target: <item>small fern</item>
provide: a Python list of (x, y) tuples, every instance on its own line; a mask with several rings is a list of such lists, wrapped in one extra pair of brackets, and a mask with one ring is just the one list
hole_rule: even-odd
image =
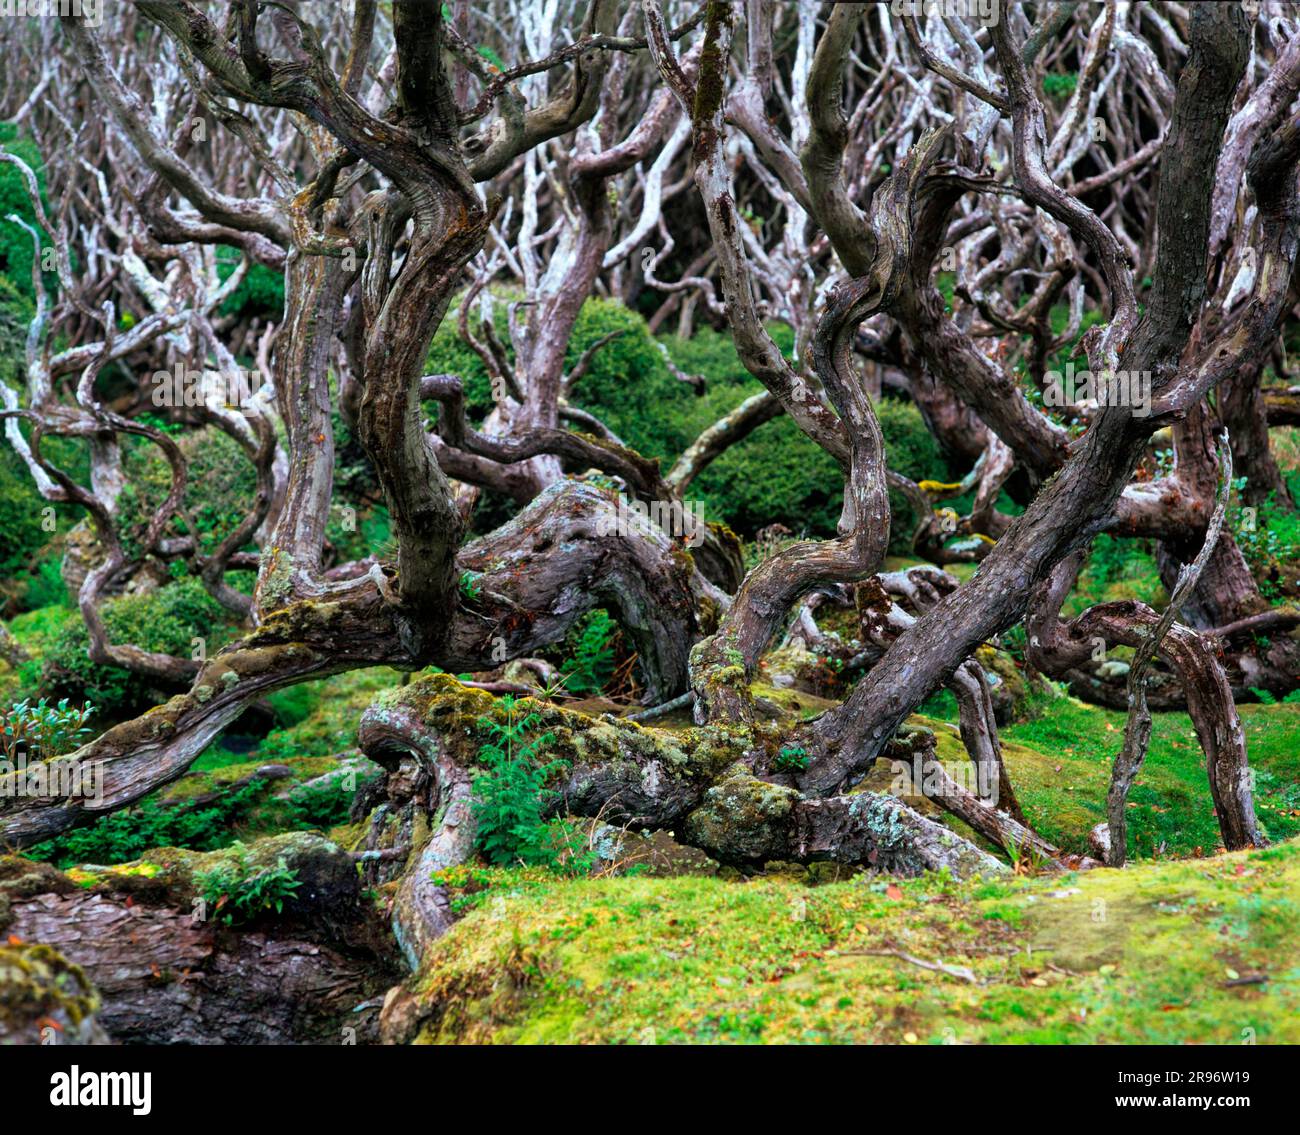
[(549, 733), (534, 735), (541, 718), (534, 712), (522, 713), (515, 698), (506, 695), (501, 702), (505, 723), (485, 714), (478, 724), (488, 732), (490, 738), (480, 747), (479, 758), (484, 767), (473, 775), (472, 811), (477, 824), (476, 843), (491, 864), (502, 866), (510, 864), (543, 865), (553, 861), (556, 853), (548, 824), (543, 820), (544, 807), (559, 795), (546, 787), (548, 779), (567, 768), (567, 763), (559, 759), (538, 763), (542, 750), (555, 738)]
[(582, 622), (573, 650), (573, 655), (561, 665), (569, 692), (580, 695), (598, 695), (612, 677), (615, 665), (615, 650), (614, 641), (619, 629), (605, 610), (598, 609), (589, 613)]
[(238, 840), (229, 850), (227, 860), (198, 875), (196, 881), (199, 891), (212, 914), (227, 924), (247, 921), (271, 910), (281, 914), (286, 899), (292, 898), (301, 883), (282, 857), (272, 866), (258, 869), (251, 863), (247, 848)]

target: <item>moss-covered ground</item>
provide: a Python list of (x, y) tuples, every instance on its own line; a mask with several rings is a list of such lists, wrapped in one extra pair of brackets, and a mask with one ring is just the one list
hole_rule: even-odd
[(813, 887), (781, 877), (740, 881), (694, 877), (564, 881), (536, 872), (479, 872), (471, 910), (441, 942), (425, 971), (424, 992), (437, 1010), (419, 1037), (424, 1042), (587, 1042), (1172, 1043), (1300, 1043), (1300, 844), (1293, 841), (1267, 850), (1085, 873), (957, 884), (941, 876), (893, 883), (865, 877)]

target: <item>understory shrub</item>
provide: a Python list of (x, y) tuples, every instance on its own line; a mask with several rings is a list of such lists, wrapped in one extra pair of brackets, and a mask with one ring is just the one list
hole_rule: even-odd
[(258, 779), (223, 794), (209, 806), (197, 809), (180, 805), (164, 805), (149, 797), (132, 807), (102, 817), (89, 826), (73, 830), (28, 848), (24, 854), (32, 858), (51, 862), (61, 869), (84, 863), (111, 865), (132, 861), (151, 849), (168, 846), (203, 851), (219, 849), (232, 841), (232, 826), (242, 820), (273, 782)]
[[(109, 641), (115, 644), (131, 643), (148, 650), (186, 658), (191, 657), (195, 638), (203, 638), (207, 654), (215, 653), (229, 627), (229, 615), (195, 578), (186, 578), (141, 595), (108, 599), (102, 610)], [(114, 716), (134, 711), (152, 702), (156, 692), (152, 682), (121, 667), (93, 664), (88, 657), (89, 636), (81, 619), (71, 618), (53, 642), (42, 673), (42, 686), (47, 696), (94, 702), (105, 715)]]
[[(741, 364), (730, 335), (704, 325), (688, 341), (668, 335), (654, 342), (642, 317), (614, 300), (590, 299), (584, 304), (566, 352), (566, 366), (572, 367), (587, 348), (614, 331), (623, 334), (601, 347), (572, 393), (572, 403), (596, 415), (629, 446), (646, 456), (659, 458), (665, 471), (700, 433), (763, 387)], [(702, 503), (706, 515), (749, 537), (771, 524), (782, 523), (800, 534), (834, 536), (842, 504), (842, 476), (833, 459), (802, 433), (794, 422), (783, 415), (759, 428), (708, 466), (693, 484), (687, 496)], [(910, 402), (887, 396), (877, 406), (891, 467), (916, 480), (946, 475), (946, 465), (917, 408)], [(492, 406), (489, 377), (481, 358), (460, 339), (454, 318), (440, 326), (429, 353), (428, 370), (461, 375), (470, 419), (480, 419)], [(504, 522), (514, 513), (511, 505), (484, 492), (476, 519), (477, 530)], [(512, 296), (503, 291), (494, 302), (494, 329), (512, 359), (506, 310)], [(792, 330), (775, 323), (768, 329), (779, 349), (789, 357), (795, 347)], [(916, 525), (900, 496), (893, 503), (900, 516), (895, 530), (910, 534)], [(681, 372), (704, 378), (704, 393), (674, 376), (665, 359), (664, 352)]]
[[(0, 277), (7, 277), (24, 297), (34, 297), (32, 276), (35, 248), (30, 232), (20, 225), (0, 220)], [(48, 246), (49, 236), (39, 229), (23, 175), (15, 165), (4, 163), (0, 165), (0, 219), (15, 215), (37, 230), (43, 247)], [(49, 203), (47, 198), (44, 162), (39, 148), (31, 138), (18, 136), (18, 129), (10, 123), (0, 123), (0, 141), (9, 153), (21, 159), (31, 168), (36, 178), (39, 192), (48, 215)], [(57, 277), (53, 272), (45, 274), (45, 284), (51, 295), (57, 291)]]
[(71, 706), (66, 698), (53, 705), (49, 705), (44, 697), (33, 704), (26, 698), (0, 713), (0, 751), (9, 763), (21, 753), (29, 759), (47, 759), (65, 754), (78, 747), (91, 732), (87, 725), (94, 712), (94, 706), (89, 703), (81, 707)]
[(568, 692), (579, 695), (598, 695), (612, 676), (615, 665), (615, 638), (620, 631), (605, 609), (597, 609), (584, 615), (569, 636), (572, 653), (561, 664), (560, 669), (565, 678), (564, 686)]

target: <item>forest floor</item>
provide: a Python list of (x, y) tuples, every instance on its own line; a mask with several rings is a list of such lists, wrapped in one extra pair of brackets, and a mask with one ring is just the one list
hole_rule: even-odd
[[(957, 882), (941, 875), (903, 881), (824, 865), (772, 864), (747, 878), (662, 835), (650, 840), (626, 832), (625, 855), (606, 876), (570, 878), (549, 869), (456, 868), (445, 877), (462, 916), (423, 971), (440, 1011), (419, 1037), (428, 1042), (531, 1041), (664, 1043), (674, 1041), (971, 1043), (994, 1042), (1300, 1043), (1300, 703), (1240, 706), (1256, 783), (1256, 811), (1274, 846), (1250, 853), (1223, 854), (1199, 746), (1186, 713), (1157, 713), (1149, 756), (1130, 798), (1130, 868), (1047, 875), (1022, 862), (1005, 877)], [(62, 867), (130, 862), (151, 848), (172, 843), (207, 850), (289, 829), (318, 829), (346, 849), (359, 838), (337, 781), (379, 773), (354, 748), (358, 718), (379, 692), (403, 680), (395, 671), (376, 669), (337, 677), (272, 696), (274, 727), (259, 736), (228, 735), (201, 757), (189, 774), (135, 807), (31, 852)], [(1015, 721), (1000, 731), (1008, 768), (1027, 817), (1046, 838), (1068, 851), (1085, 852), (1089, 828), (1102, 820), (1111, 763), (1121, 741), (1124, 717), (1048, 688), (1024, 697)], [(911, 721), (935, 731), (941, 759), (964, 761), (953, 700), (946, 693), (928, 701)], [(39, 611), (13, 619), (10, 628), (37, 661), (44, 647), (51, 616)], [(897, 792), (938, 820), (950, 821), (879, 765), (862, 787)], [(788, 711), (810, 717), (831, 702), (810, 694), (764, 689)]]
[(811, 886), (801, 879), (772, 875), (743, 882), (694, 876), (559, 880), (545, 871), (470, 870), (453, 871), (470, 911), (438, 945), (426, 973), (443, 1012), (419, 1037), (424, 1042), (537, 1042), (1194, 1043), (1300, 1043), (1300, 842), (1292, 841), (1261, 851), (1064, 875), (959, 882), (933, 875), (914, 880), (854, 879)]

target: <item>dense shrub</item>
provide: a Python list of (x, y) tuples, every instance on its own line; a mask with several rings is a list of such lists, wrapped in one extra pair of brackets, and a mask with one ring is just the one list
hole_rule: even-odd
[[(913, 402), (885, 397), (875, 406), (886, 444), (887, 461), (890, 468), (917, 482), (927, 479), (946, 479), (947, 466), (936, 440), (927, 427), (919, 410)], [(907, 554), (911, 552), (910, 538), (920, 520), (904, 496), (891, 488), (889, 495), (891, 510), (891, 554)]]
[(42, 528), (43, 509), (47, 506), (40, 496), (28, 470), (7, 442), (0, 438), (0, 578), (8, 580), (29, 563), (33, 554), (39, 550), (51, 535)]
[[(573, 392), (574, 403), (596, 414), (630, 446), (648, 456), (676, 456), (693, 438), (688, 429), (688, 408), (695, 398), (690, 386), (672, 377), (642, 318), (615, 301), (590, 298), (581, 309), (566, 351), (565, 368), (574, 367), (584, 352), (605, 335), (618, 331), (624, 334), (601, 347)], [(430, 373), (458, 373), (464, 384), (468, 414), (478, 419), (492, 408), (490, 381), (482, 360), (460, 337), (455, 317), (448, 316), (435, 335), (427, 362)], [(507, 314), (508, 295), (502, 295), (494, 305), (494, 328), (513, 360), (513, 348), (509, 340)]]
[(0, 379), (16, 387), (24, 385), (23, 378), (25, 367), (25, 342), (28, 326), (34, 314), (34, 308), (32, 302), (13, 280), (0, 273)]
[[(204, 553), (209, 553), (247, 517), (255, 502), (256, 472), (240, 445), (216, 427), (181, 433), (175, 438), (189, 467), (184, 501)], [(129, 553), (170, 489), (172, 472), (159, 447), (147, 439), (129, 438), (123, 441), (123, 458), (126, 484), (119, 499), (119, 515), (125, 520), (123, 539)], [(175, 433), (177, 427), (154, 419), (151, 424)]]
[[(30, 610), (63, 599), (63, 585), (58, 576), (58, 552), (51, 548), (47, 559), (42, 559), (43, 549), (80, 516), (81, 510), (71, 505), (51, 504), (41, 497), (28, 469), (7, 440), (0, 436), (0, 603), (7, 611)], [(16, 389), (25, 386), (25, 335), (33, 309), (31, 302), (7, 277), (0, 275), (0, 381)], [(46, 437), (42, 454), (76, 478), (84, 477), (87, 461), (84, 443), (67, 439)], [(0, 176), (13, 167), (0, 166)], [(15, 226), (0, 224), (0, 231)], [(0, 202), (0, 217), (5, 206)]]
[(797, 534), (824, 536), (834, 535), (841, 509), (844, 482), (835, 461), (804, 435), (790, 418), (778, 418), (755, 431), (749, 438), (724, 452), (697, 480), (688, 494), (703, 500), (707, 517), (722, 521), (747, 538), (770, 524), (780, 522)]
[[(659, 457), (665, 470), (702, 431), (762, 388), (741, 363), (729, 334), (703, 326), (689, 341), (667, 336), (660, 342), (680, 371), (703, 376), (707, 385), (703, 396), (673, 375), (640, 316), (614, 301), (593, 299), (584, 304), (567, 351), (566, 365), (571, 367), (588, 347), (616, 329), (625, 334), (602, 347), (573, 392), (574, 403), (598, 416), (628, 444), (646, 456)], [(802, 434), (792, 420), (781, 418), (763, 426), (712, 464), (693, 484), (689, 496), (701, 502), (707, 515), (746, 535), (777, 522), (818, 537), (835, 534), (842, 500), (842, 478), (833, 460)], [(916, 480), (946, 473), (937, 445), (913, 404), (886, 398), (878, 408), (892, 466)], [(459, 373), (464, 383), (469, 414), (478, 419), (491, 408), (490, 383), (481, 359), (460, 338), (454, 319), (446, 320), (434, 338), (428, 361), (430, 372)], [(490, 501), (480, 507), (479, 527), (504, 521), (512, 510)], [(494, 307), (494, 328), (509, 352), (506, 306), (510, 297), (502, 296)], [(769, 328), (776, 344), (786, 354), (793, 352), (793, 331), (779, 323)]]
[(602, 347), (574, 390), (574, 402), (598, 416), (631, 447), (648, 456), (675, 458), (697, 435), (692, 426), (699, 413), (694, 388), (674, 377), (665, 364), (662, 352), (650, 336), (643, 318), (615, 301), (589, 300), (581, 310), (566, 356), (566, 367), (574, 366), (585, 349), (605, 335), (617, 330), (626, 333)]
[[(691, 493), (703, 500), (707, 514), (747, 536), (776, 521), (813, 536), (834, 535), (842, 502), (842, 477), (834, 461), (800, 431), (792, 420), (783, 416), (761, 427), (710, 465), (694, 485)], [(761, 391), (761, 386), (744, 369), (728, 336), (705, 328), (690, 341), (667, 340), (674, 361), (683, 369), (706, 376), (710, 392), (693, 407), (686, 433), (692, 438), (745, 398)], [(915, 480), (943, 475), (946, 469), (937, 444), (913, 403), (884, 397), (876, 408), (885, 439), (889, 466)], [(910, 515), (902, 498), (891, 495), (891, 505), (898, 515), (894, 531), (911, 532), (914, 522), (902, 523)], [(772, 336), (783, 350), (790, 351), (793, 339), (788, 328), (774, 327)]]
[(186, 492), (186, 505), (204, 553), (210, 552), (246, 518), (254, 506), (256, 490), (256, 473), (252, 463), (234, 440), (220, 430), (207, 429), (182, 439), (181, 446), (188, 462), (188, 480)]
[[(109, 640), (115, 644), (132, 643), (144, 649), (190, 658), (195, 637), (203, 638), (209, 655), (218, 648), (228, 626), (228, 615), (195, 578), (187, 578), (142, 595), (121, 597), (107, 601), (102, 611)], [(110, 718), (135, 711), (153, 700), (154, 691), (149, 681), (122, 668), (92, 663), (87, 655), (89, 639), (84, 623), (74, 614), (54, 640), (46, 661), (41, 683), (46, 694), (78, 701), (91, 700)]]

